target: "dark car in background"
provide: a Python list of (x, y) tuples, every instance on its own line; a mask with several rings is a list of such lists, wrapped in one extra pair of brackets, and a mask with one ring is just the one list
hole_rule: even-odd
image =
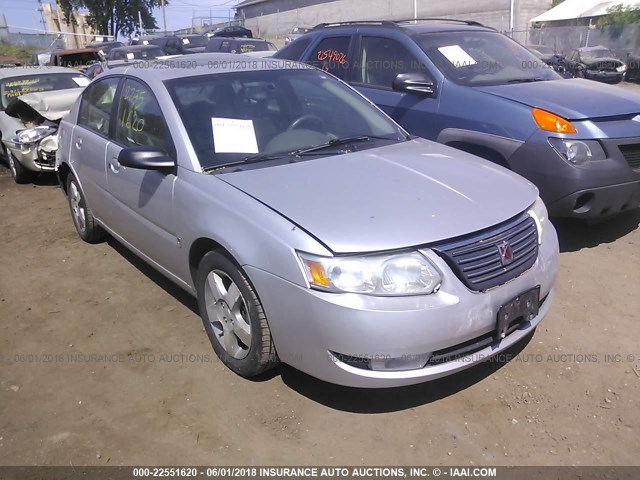
[(177, 35), (181, 40), (183, 45), (183, 49), (187, 53), (200, 53), (204, 52), (208, 41), (208, 37), (204, 35), (194, 34), (187, 35)]
[(237, 25), (228, 26), (208, 31), (203, 32), (209, 37), (230, 37), (239, 38), (243, 37), (248, 38), (252, 38), (253, 34), (251, 30), (241, 26)]
[[(189, 38), (174, 36), (165, 36), (163, 37), (157, 37), (149, 40), (149, 45), (154, 45), (162, 49), (165, 55), (179, 55), (195, 53), (200, 53), (203, 49), (199, 47), (190, 47), (190, 42)], [(206, 41), (206, 38), (202, 38)]]
[(205, 49), (206, 52), (231, 53), (246, 53), (266, 51), (277, 51), (277, 47), (272, 43), (262, 39), (252, 38), (218, 38), (214, 37), (209, 40)]
[(124, 43), (117, 41), (107, 41), (103, 42), (97, 42), (91, 43), (85, 46), (85, 48), (97, 49), (99, 53), (106, 57), (111, 50), (115, 48), (122, 47), (124, 46)]
[(107, 59), (109, 62), (123, 60), (147, 60), (154, 59), (165, 54), (163, 50), (158, 46), (149, 44), (150, 45), (143, 45), (125, 46), (112, 49), (108, 54)]
[(626, 79), (629, 81), (640, 81), (640, 54), (629, 53), (627, 56), (627, 66)]
[(598, 46), (594, 47), (586, 47), (574, 49), (567, 58), (567, 70), (577, 78), (583, 78), (608, 83), (616, 84), (624, 80), (627, 69), (626, 64), (609, 49), (603, 46)]
[(285, 39), (285, 45), (290, 43), (296, 40), (303, 35), (309, 32), (311, 28), (303, 27), (295, 27), (290, 31), (292, 32), (288, 33)]
[(49, 65), (71, 68), (84, 72), (91, 64), (100, 62), (102, 58), (98, 50), (91, 48), (85, 48), (83, 49), (59, 50), (52, 52)]
[(555, 53), (553, 48), (543, 45), (526, 45), (525, 47), (534, 55), (545, 64), (552, 68), (555, 71), (565, 78), (571, 78), (574, 76), (566, 70), (566, 57), (561, 54)]
[(158, 38), (158, 36), (156, 35), (139, 35), (141, 36), (136, 36), (131, 38), (129, 44), (130, 46), (137, 45), (148, 45), (152, 39)]
[(351, 84), (413, 134), (464, 150), (509, 168), (525, 177), (537, 186), (552, 215), (589, 219), (599, 218), (640, 207), (640, 95), (615, 87), (581, 79), (563, 79), (525, 48), (507, 36), (473, 22), (439, 20), (411, 22), (368, 22), (321, 25), (276, 53), (274, 57), (310, 63)]

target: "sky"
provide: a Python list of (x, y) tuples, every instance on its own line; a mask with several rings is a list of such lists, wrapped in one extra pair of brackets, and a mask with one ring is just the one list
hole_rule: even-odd
[[(192, 23), (192, 15), (199, 16), (228, 17), (236, 12), (230, 8), (240, 2), (237, 0), (168, 0), (170, 4), (165, 7), (166, 12), (167, 30), (173, 30), (191, 27)], [(30, 32), (34, 30), (41, 30), (43, 27), (40, 14), (37, 10), (38, 4), (37, 0), (0, 0), (0, 13), (4, 13), (11, 31), (17, 31)], [(161, 11), (157, 9), (154, 13), (158, 27), (162, 29), (163, 24)], [(43, 0), (43, 3), (54, 3), (47, 0)]]

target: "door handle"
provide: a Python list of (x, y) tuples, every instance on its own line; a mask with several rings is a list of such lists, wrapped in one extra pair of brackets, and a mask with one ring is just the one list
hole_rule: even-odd
[(110, 160), (109, 165), (110, 170), (114, 173), (118, 173), (120, 169), (120, 165), (117, 159), (115, 157)]
[(82, 145), (82, 138), (78, 137), (77, 139), (76, 137), (75, 145), (77, 149), (81, 149)]

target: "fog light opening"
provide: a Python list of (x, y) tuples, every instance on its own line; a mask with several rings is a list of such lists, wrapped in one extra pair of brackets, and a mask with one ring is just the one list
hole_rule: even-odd
[(595, 196), (592, 192), (582, 194), (576, 198), (573, 209), (574, 213), (586, 213), (591, 210), (591, 202)]

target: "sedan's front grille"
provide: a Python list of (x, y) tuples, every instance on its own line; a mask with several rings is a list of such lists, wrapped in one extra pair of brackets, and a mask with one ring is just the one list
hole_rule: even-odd
[(432, 250), (442, 257), (461, 281), (470, 289), (476, 291), (483, 291), (505, 283), (517, 277), (532, 267), (538, 257), (538, 235), (535, 222), (528, 214), (520, 216), (513, 220), (484, 232), (433, 247)]
[(630, 144), (626, 145), (619, 145), (620, 150), (622, 153), (630, 168), (634, 169), (640, 169), (640, 144)]

